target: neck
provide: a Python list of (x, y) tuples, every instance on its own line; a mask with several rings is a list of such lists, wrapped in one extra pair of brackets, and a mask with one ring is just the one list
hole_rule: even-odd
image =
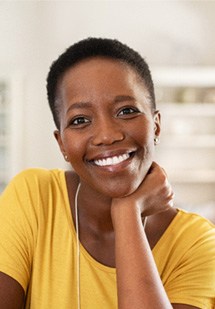
[(102, 232), (109, 232), (113, 231), (113, 228), (111, 216), (111, 206), (112, 198), (103, 195), (87, 185), (82, 181), (79, 192), (77, 202), (79, 217), (80, 222), (85, 226), (87, 226), (95, 232), (97, 231), (101, 233)]

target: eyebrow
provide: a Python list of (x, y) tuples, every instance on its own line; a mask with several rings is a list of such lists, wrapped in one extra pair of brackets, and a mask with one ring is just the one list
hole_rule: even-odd
[(89, 102), (76, 102), (74, 103), (70, 106), (69, 107), (66, 112), (67, 113), (71, 110), (75, 109), (88, 108), (89, 108), (93, 105)]
[(127, 95), (118, 95), (120, 96), (116, 96), (114, 100), (115, 103), (117, 103), (125, 101), (135, 101), (135, 98), (131, 96)]
[[(70, 106), (69, 107), (66, 112), (67, 113), (71, 110), (75, 109), (90, 108), (92, 107), (92, 103), (90, 102), (85, 102), (79, 101), (81, 102), (76, 102), (74, 103)], [(125, 101), (135, 101), (135, 98), (131, 96), (127, 95), (119, 95), (114, 98), (114, 103), (119, 103)]]

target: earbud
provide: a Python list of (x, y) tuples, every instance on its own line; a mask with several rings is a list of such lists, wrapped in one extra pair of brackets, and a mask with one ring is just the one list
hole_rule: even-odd
[(154, 139), (154, 143), (155, 145), (159, 144), (160, 140), (159, 136), (155, 136)]

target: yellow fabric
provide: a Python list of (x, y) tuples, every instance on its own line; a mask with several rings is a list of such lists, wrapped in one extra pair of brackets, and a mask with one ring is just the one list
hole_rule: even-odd
[[(76, 270), (77, 262), (76, 234), (72, 220), (66, 186), (64, 171), (60, 170), (30, 169), (19, 174), (10, 184), (0, 198), (0, 270), (17, 280), (23, 287), (27, 294), (27, 303), (25, 308), (38, 309), (62, 309), (77, 308), (77, 274)], [(190, 214), (180, 210), (153, 250), (153, 254), (164, 286), (171, 302), (188, 304), (205, 309), (215, 309), (215, 227), (206, 220), (195, 214)], [(80, 270), (81, 309), (112, 309), (117, 308), (116, 281), (116, 270), (103, 265), (94, 260), (81, 245)]]

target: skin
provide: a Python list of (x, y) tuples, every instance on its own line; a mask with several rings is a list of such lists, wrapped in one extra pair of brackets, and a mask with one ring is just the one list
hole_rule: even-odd
[[(94, 58), (83, 61), (68, 71), (64, 76), (59, 86), (58, 97), (62, 107), (60, 114), (61, 129), (55, 132), (55, 136), (59, 144), (62, 154), (67, 156), (75, 171), (80, 177), (81, 186), (79, 197), (80, 239), (83, 245), (94, 258), (105, 265), (116, 267), (117, 271), (118, 305), (120, 309), (134, 308), (191, 308), (191, 306), (180, 304), (170, 304), (157, 271), (152, 255), (151, 249), (157, 242), (176, 214), (176, 210), (171, 209), (173, 194), (165, 173), (153, 160), (154, 154), (154, 137), (160, 135), (160, 113), (152, 112), (149, 101), (149, 94), (144, 84), (130, 67), (120, 62), (104, 58)], [(120, 155), (124, 153), (133, 154), (125, 161), (116, 165), (97, 166), (94, 160)], [(144, 231), (142, 221), (149, 215), (146, 232)], [(74, 191), (71, 200), (71, 206), (74, 199)], [(68, 174), (68, 189), (70, 183)], [(72, 212), (74, 217), (74, 208)]]
[[(60, 121), (60, 130), (54, 133), (62, 153), (72, 165), (75, 172), (67, 172), (66, 177), (72, 215), (74, 219), (74, 198), (79, 180), (81, 184), (78, 200), (80, 227), (80, 240), (91, 256), (101, 263), (117, 269), (118, 309), (157, 308), (166, 308), (186, 309), (195, 307), (183, 304), (170, 304), (157, 270), (151, 251), (175, 216), (177, 212), (172, 206), (173, 198), (173, 193), (163, 169), (153, 161), (154, 153), (154, 137), (160, 135), (160, 116), (159, 112), (151, 110), (148, 90), (133, 69), (118, 61), (105, 58), (92, 58), (81, 62), (66, 72), (58, 85), (58, 102), (61, 106), (59, 117)], [(10, 309), (15, 308), (22, 308), (24, 293), (23, 289), (15, 280), (4, 274), (0, 273), (0, 308)], [(114, 165), (98, 166), (95, 160), (101, 160), (108, 157), (124, 155), (129, 156), (126, 160)], [(142, 225), (147, 216), (147, 222), (146, 231)]]
[[(159, 136), (159, 114), (155, 113), (154, 120), (151, 114), (151, 109), (149, 104), (142, 104), (149, 99), (142, 95), (142, 86), (137, 80), (136, 74), (129, 74), (128, 68), (121, 64), (117, 70), (115, 67), (115, 61), (108, 61), (104, 72), (102, 59), (99, 66), (92, 59), (88, 65), (88, 59), (66, 73), (61, 84), (59, 94), (63, 107), (61, 111), (61, 124), (60, 135), (57, 131), (55, 134), (63, 154), (66, 154), (74, 169), (79, 176), (86, 184), (86, 189), (90, 187), (106, 196), (110, 198), (127, 195), (132, 192), (139, 186), (146, 174), (152, 162), (152, 155), (154, 151), (154, 130)], [(127, 168), (117, 171), (117, 167), (110, 167), (105, 169), (97, 168), (88, 161), (96, 159), (112, 156), (135, 151), (136, 155)], [(86, 122), (81, 125), (71, 125), (73, 120)], [(128, 115), (123, 114), (125, 107), (130, 108), (130, 105), (132, 109)], [(112, 76), (115, 71), (117, 71), (117, 82)], [(132, 129), (135, 125), (135, 136), (131, 136)], [(84, 71), (80, 77), (80, 69)], [(123, 90), (126, 83), (127, 89)], [(122, 69), (124, 74), (120, 74)], [(131, 117), (133, 121), (128, 121)], [(130, 77), (127, 81), (127, 75)]]

